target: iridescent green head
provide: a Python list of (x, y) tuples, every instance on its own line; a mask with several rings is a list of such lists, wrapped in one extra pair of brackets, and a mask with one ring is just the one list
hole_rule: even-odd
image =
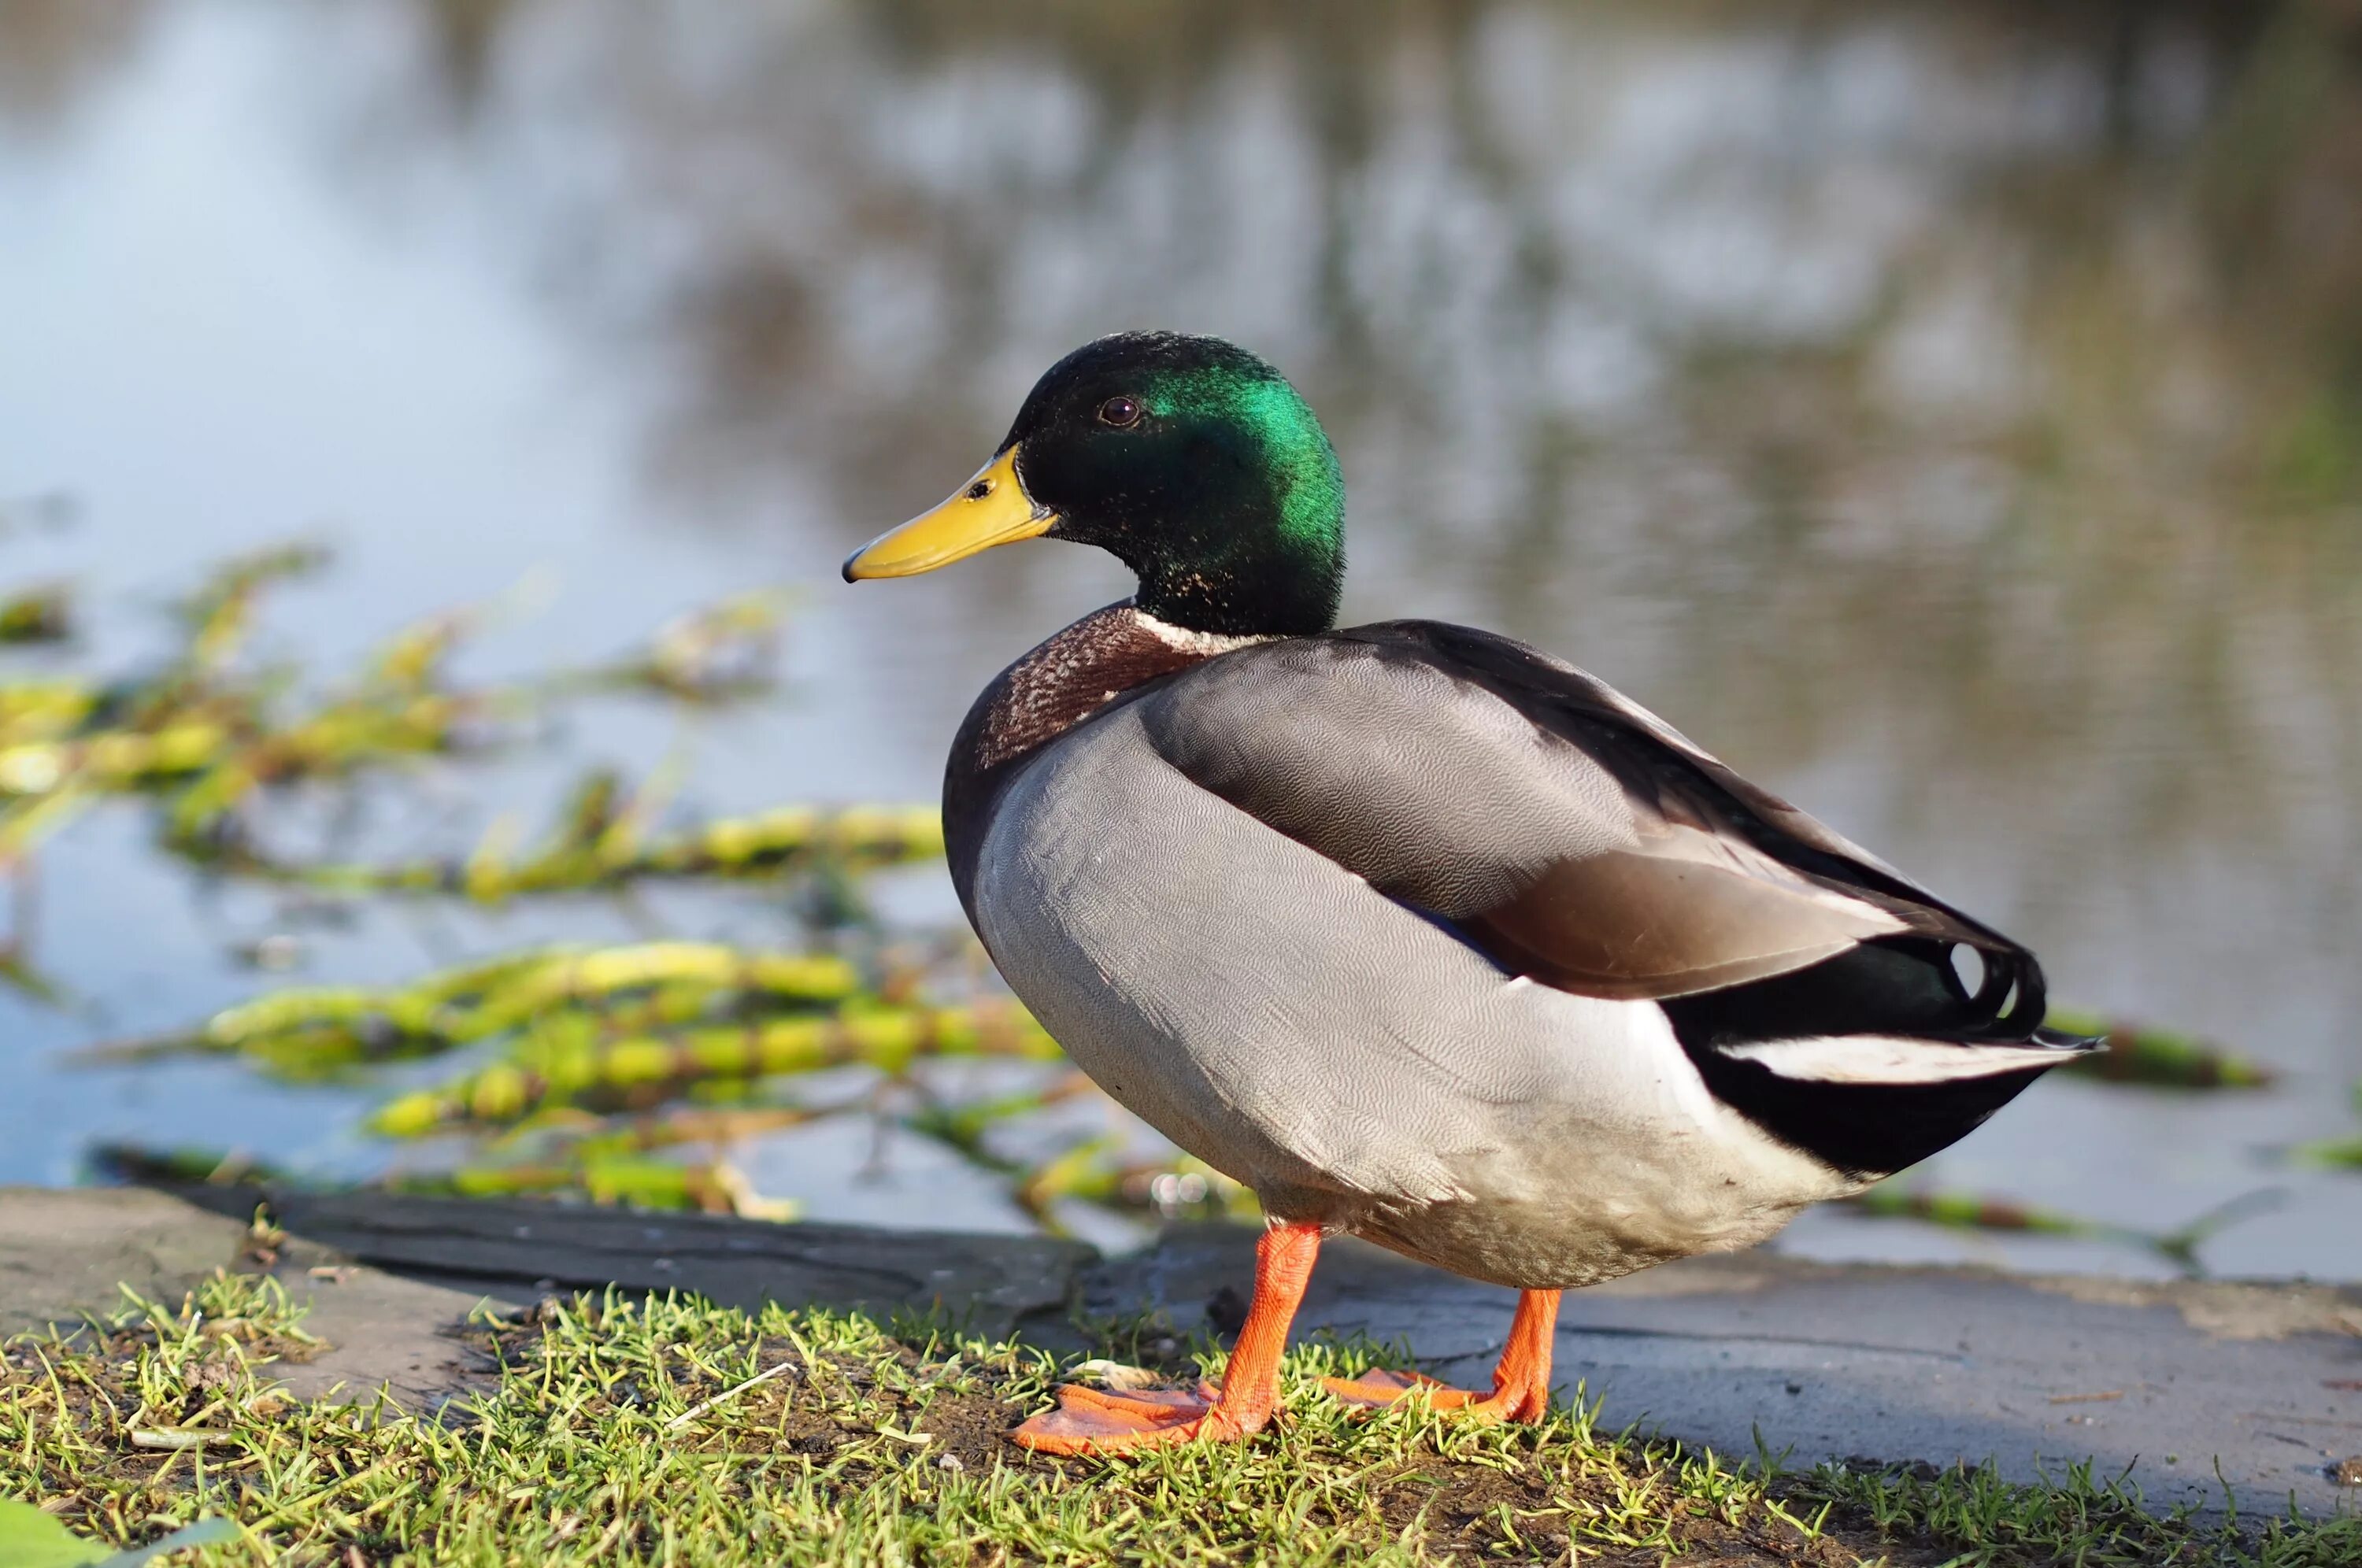
[(1343, 489), (1336, 456), (1309, 405), (1270, 364), (1221, 339), (1135, 332), (1096, 340), (1058, 361), (1032, 390), (993, 461), (944, 505), (876, 541), (845, 563), (847, 579), (921, 572), (999, 543), (1041, 536), (1096, 545), (1119, 557), (1139, 575), (1138, 606), (1171, 624), (1220, 634), (1308, 634), (1328, 629), (1335, 616), (1343, 572)]

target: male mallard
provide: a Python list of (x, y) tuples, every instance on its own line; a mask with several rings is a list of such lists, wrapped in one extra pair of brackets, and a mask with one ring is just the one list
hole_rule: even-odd
[[(1496, 634), (1420, 620), (1332, 630), (1343, 565), (1340, 465), (1312, 410), (1271, 365), (1220, 339), (1144, 332), (1100, 338), (1060, 360), (1035, 385), (994, 458), (950, 499), (852, 555), (846, 580), (916, 575), (1000, 544), (1044, 536), (1103, 547), (1138, 573), (1138, 592), (1054, 635), (988, 684), (954, 739), (944, 791), (950, 869), (967, 916), (1009, 983), (1093, 1079), (1183, 1148), (1253, 1189), (1268, 1216), (1250, 1311), (1220, 1390), (1121, 1395), (1075, 1386), (1012, 1435), (1025, 1445), (1067, 1453), (1254, 1432), (1275, 1408), (1279, 1355), (1323, 1234), (1352, 1233), (1434, 1265), (1523, 1292), (1490, 1396), (1434, 1391), (1486, 1419), (1536, 1419), (1545, 1411), (1559, 1293), (1670, 1259), (1760, 1242), (1809, 1203), (1853, 1192), (1953, 1143), (2086, 1042), (2043, 1028), (2044, 983), (2034, 955), (1737, 774), (1629, 700), (1571, 666)], [(1380, 1373), (1331, 1386), (1350, 1399), (1384, 1403), (1416, 1383)]]

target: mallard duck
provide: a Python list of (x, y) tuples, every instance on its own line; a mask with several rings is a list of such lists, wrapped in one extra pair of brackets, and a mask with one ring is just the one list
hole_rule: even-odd
[(847, 580), (916, 575), (1020, 539), (1065, 539), (1109, 550), (1138, 575), (1137, 593), (1057, 631), (987, 685), (953, 740), (943, 796), (950, 871), (967, 917), (1006, 980), (1087, 1074), (1177, 1145), (1254, 1190), (1267, 1217), (1248, 1316), (1219, 1386), (1120, 1394), (1075, 1386), (1010, 1435), (1031, 1448), (1071, 1453), (1249, 1435), (1271, 1419), (1284, 1341), (1324, 1236), (1349, 1233), (1456, 1274), (1522, 1292), (1492, 1390), (1479, 1394), (1381, 1372), (1330, 1386), (1343, 1398), (1377, 1405), (1416, 1387), (1483, 1420), (1538, 1420), (1547, 1408), (1559, 1294), (1668, 1260), (1761, 1242), (1808, 1204), (1850, 1194), (1956, 1142), (2045, 1072), (2094, 1043), (2042, 1027), (2045, 983), (2034, 955), (1728, 767), (1605, 682), (1511, 638), (1449, 624), (1403, 620), (1338, 630), (1345, 497), (1338, 458), (1308, 403), (1271, 364), (1223, 340), (1156, 332), (1101, 337), (1061, 359), (1035, 384), (994, 457), (944, 502), (853, 553)]

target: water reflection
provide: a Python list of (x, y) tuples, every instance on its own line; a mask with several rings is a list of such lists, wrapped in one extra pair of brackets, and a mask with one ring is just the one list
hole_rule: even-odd
[(74, 106), (113, 73), (139, 38), (151, 7), (145, 0), (20, 0), (0, 14), (0, 126), (11, 140), (34, 140), (51, 133)]
[[(984, 450), (1035, 370), (1072, 341), (1118, 324), (1176, 321), (1260, 345), (1306, 382), (1335, 428), (1354, 489), (1355, 608), (1482, 616), (1607, 668), (1757, 767), (1859, 767), (1853, 808), (1931, 839), (1959, 820), (2008, 826), (2024, 868), (2003, 896), (2071, 903), (2077, 885), (2199, 855), (2255, 857), (2297, 881), (2302, 943), (2339, 943), (2358, 910), (2353, 803), (2362, 595), (2362, 112), (2352, 39), (2317, 9), (1933, 7), (1043, 6), (1011, 15), (915, 2), (889, 6), (516, 6), (501, 14), (507, 71), (481, 88), (494, 160), (541, 204), (525, 231), (579, 310), (645, 331), (676, 395), (650, 438), (653, 471), (706, 501), (805, 494), (826, 523), (899, 516)], [(962, 642), (1005, 649), (1045, 624), (1040, 595), (982, 596)], [(440, 6), (411, 73), (390, 71), (381, 91), (425, 93), (482, 8)]]
[[(1148, 322), (1227, 333), (1269, 353), (1306, 386), (1335, 433), (1352, 490), (1353, 614), (1451, 614), (1523, 634), (1615, 678), (1722, 752), (2040, 942), (2072, 994), (2227, 1033), (2327, 1085), (2355, 1073), (2353, 935), (2362, 905), (2362, 33), (2332, 6), (2037, 5), (1067, 4), (383, 0), (269, 12), (287, 132), (326, 149), (324, 182), (358, 208), (480, 226), (525, 300), (590, 345), (598, 375), (645, 392), (640, 476), (655, 525), (790, 538), (809, 575), (972, 468), (1043, 364), (1092, 333)], [(923, 794), (954, 718), (988, 669), (1119, 580), (1094, 562), (1042, 552), (832, 612), (814, 722), (880, 732), (880, 792)], [(21, 148), (99, 90), (160, 8), (49, 0), (0, 14), (0, 124)], [(2001, 1149), (2055, 1146), (2099, 1111), (2066, 1097)], [(2103, 1159), (2136, 1187), (2144, 1156), (2116, 1145)]]

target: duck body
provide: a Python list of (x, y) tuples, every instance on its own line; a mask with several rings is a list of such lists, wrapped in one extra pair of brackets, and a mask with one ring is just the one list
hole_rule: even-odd
[[(2030, 955), (1922, 894), (1809, 818), (1749, 785), (1602, 683), (1518, 643), (1465, 628), (1410, 621), (1266, 641), (1194, 635), (1120, 604), (1085, 618), (1014, 664), (978, 698), (946, 768), (946, 827), (955, 879), (972, 922), (1009, 983), (1094, 1080), (1181, 1147), (1253, 1189), (1271, 1214), (1363, 1237), (1460, 1275), (1529, 1290), (1584, 1286), (1674, 1257), (1756, 1244), (1810, 1203), (1845, 1195), (1958, 1139), (2075, 1047), (1981, 1011), (1919, 930), (1957, 932), (2030, 971)], [(1818, 1067), (1877, 1080), (1790, 1077), (1733, 1051), (1797, 1037), (1775, 1010), (1796, 976), (1882, 937), (1908, 944), (1822, 1011)], [(1749, 989), (1763, 1018), (1719, 1027), (1687, 999)], [(1717, 916), (1712, 930), (1639, 931), (1667, 902)]]
[(1032, 1448), (1078, 1454), (1253, 1433), (1275, 1408), (1281, 1353), (1323, 1236), (1345, 1232), (1523, 1294), (1488, 1397), (1377, 1372), (1330, 1387), (1350, 1402), (1384, 1405), (1414, 1388), (1484, 1420), (1537, 1420), (1546, 1414), (1559, 1292), (1673, 1258), (1760, 1242), (1810, 1203), (1848, 1194), (1955, 1143), (2050, 1067), (2096, 1045), (2043, 1027), (2044, 977), (2033, 955), (1735, 772), (1600, 680), (1507, 637), (1429, 621), (1335, 629), (1343, 568), (1341, 472), (1317, 417), (1272, 366), (1220, 339), (1139, 332), (1087, 344), (1041, 378), (993, 458), (946, 502), (853, 555), (847, 580), (914, 575), (1020, 539), (1055, 537), (1108, 548), (1136, 571), (1139, 591), (1050, 636), (987, 687), (954, 740), (944, 790), (947, 851), (963, 907), (1006, 979), (1085, 1072), (1178, 1145), (1254, 1189), (1267, 1214), (1253, 1297), (1220, 1387), (1120, 1394), (1074, 1386), (1011, 1435)]

